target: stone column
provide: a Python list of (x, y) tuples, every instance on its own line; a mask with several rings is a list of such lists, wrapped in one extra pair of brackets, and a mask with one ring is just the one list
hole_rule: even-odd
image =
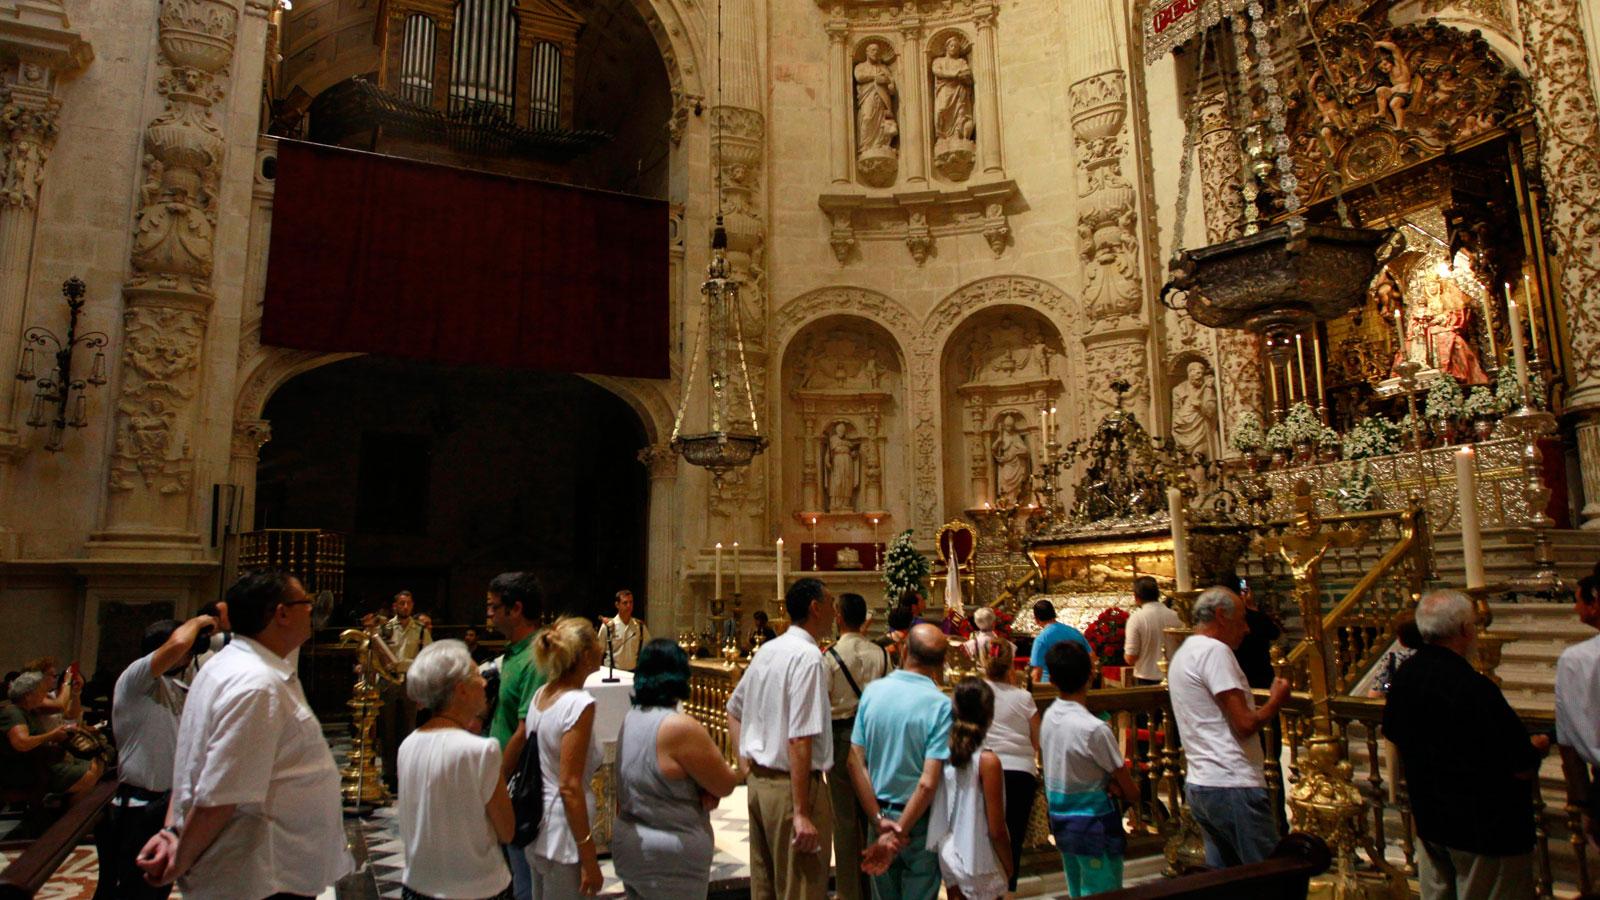
[(922, 48), (922, 24), (920, 19), (913, 17), (900, 23), (903, 36), (900, 117), (903, 125), (900, 135), (901, 158), (905, 164), (906, 185), (925, 185), (927, 181), (927, 145), (928, 137), (925, 124), (925, 97), (928, 79), (927, 63)]
[(977, 36), (974, 47), (975, 61), (974, 71), (984, 73), (978, 86), (979, 99), (976, 105), (979, 165), (983, 174), (1003, 177), (999, 104), (996, 28), (997, 7), (990, 5), (979, 8), (975, 14)]
[(851, 138), (851, 124), (853, 117), (852, 65), (847, 42), (848, 32), (847, 21), (830, 19), (826, 27), (829, 38), (829, 93), (832, 109), (830, 120), (830, 170), (831, 182), (836, 185), (849, 184), (851, 179), (851, 161), (854, 155)]
[(674, 575), (680, 542), (677, 530), (678, 517), (676, 513), (678, 457), (668, 444), (654, 444), (641, 449), (638, 454), (639, 461), (648, 468), (650, 479), (648, 526), (647, 581), (645, 595), (647, 606), (647, 623), (656, 637), (674, 637), (687, 628), (681, 621), (680, 598), (676, 596)]
[(261, 418), (235, 421), (232, 437), (228, 481), (240, 490), (241, 502), (238, 519), (246, 530), (250, 529), (254, 520), (255, 486), (260, 448), (271, 439), (271, 424)]
[(1600, 182), (1600, 109), (1588, 71), (1589, 56), (1578, 0), (1518, 0), (1518, 18), (1522, 26), (1524, 51), (1533, 89), (1539, 132), (1541, 173), (1548, 195), (1547, 232), (1562, 265), (1559, 285), (1549, 285), (1552, 291), (1559, 289), (1571, 339), (1567, 358), (1574, 389), (1568, 400), (1568, 410), (1580, 416), (1576, 427), (1584, 491), (1583, 528), (1600, 530), (1600, 307), (1594, 300), (1600, 296), (1600, 201), (1594, 190)]
[[(122, 556), (134, 550), (148, 558), (195, 559), (204, 553), (196, 525), (195, 444), (200, 441), (205, 341), (215, 297), (212, 284), (227, 117), (219, 103), (229, 96), (241, 23), (239, 0), (164, 0), (159, 17), (156, 91), (164, 98), (163, 109), (146, 127), (143, 141), (146, 164), (141, 172), (131, 254), (131, 276), (124, 286), (123, 335), (104, 528), (92, 536), (87, 547), (91, 557)], [(264, 20), (274, 5), (267, 0), (243, 0), (249, 16)], [(264, 41), (265, 21), (251, 23), (250, 34)], [(239, 76), (260, 81), (256, 71)], [(253, 94), (240, 102), (255, 103)]]

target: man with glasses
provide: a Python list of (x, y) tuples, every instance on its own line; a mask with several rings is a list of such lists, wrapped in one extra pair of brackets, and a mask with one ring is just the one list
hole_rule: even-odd
[[(494, 577), (487, 589), (486, 607), (489, 624), (503, 635), (507, 644), (500, 668), (498, 692), (489, 733), (502, 747), (502, 779), (507, 779), (516, 771), (526, 739), (524, 720), (533, 695), (545, 680), (534, 664), (531, 647), (544, 594), (535, 575), (530, 572), (507, 572)], [(508, 844), (504, 847), (513, 878), (513, 892), (517, 900), (530, 900), (533, 891), (528, 858), (520, 847)]]
[(236, 638), (201, 669), (190, 689), (178, 730), (170, 800), (163, 829), (146, 843), (137, 863), (152, 884), (178, 883), (184, 896), (193, 900), (284, 900), (315, 897), (354, 869), (343, 831), (339, 771), (298, 680), (292, 656), (312, 634), (312, 603), (298, 580), (274, 569), (245, 573), (228, 592), (227, 603)]

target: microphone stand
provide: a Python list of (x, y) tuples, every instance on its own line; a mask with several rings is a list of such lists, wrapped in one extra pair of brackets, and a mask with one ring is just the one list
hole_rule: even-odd
[(606, 678), (602, 679), (602, 683), (612, 684), (621, 682), (615, 675), (613, 639), (614, 635), (614, 625), (615, 619), (606, 624), (606, 650), (608, 665), (608, 674)]

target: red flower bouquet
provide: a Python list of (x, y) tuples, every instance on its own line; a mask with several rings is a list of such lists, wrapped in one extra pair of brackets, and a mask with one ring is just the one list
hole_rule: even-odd
[(1125, 666), (1123, 655), (1124, 642), (1129, 613), (1121, 608), (1111, 608), (1103, 611), (1087, 629), (1085, 635), (1099, 659), (1102, 666)]

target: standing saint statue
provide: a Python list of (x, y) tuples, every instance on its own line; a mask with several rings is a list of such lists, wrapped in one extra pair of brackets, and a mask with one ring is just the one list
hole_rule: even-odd
[(1031, 496), (1032, 453), (1025, 436), (1017, 430), (1019, 415), (1009, 412), (1001, 420), (999, 434), (991, 446), (991, 456), (995, 464), (995, 501), (997, 505), (1021, 505)]
[(871, 42), (864, 49), (865, 58), (855, 66), (853, 71), (856, 88), (856, 152), (857, 170), (863, 182), (871, 186), (884, 187), (893, 183), (897, 167), (897, 150), (898, 126), (895, 116), (897, 91), (892, 70), (887, 63), (885, 46), (879, 42)]
[(825, 512), (839, 512), (856, 511), (855, 498), (858, 479), (859, 440), (848, 437), (847, 426), (844, 422), (837, 422), (825, 437), (824, 470)]
[(1198, 359), (1187, 363), (1186, 378), (1172, 389), (1172, 432), (1176, 443), (1185, 449), (1195, 453), (1203, 453), (1208, 459), (1217, 460), (1220, 448), (1218, 429), (1218, 400), (1212, 387), (1206, 365)]
[(973, 112), (974, 78), (972, 68), (965, 56), (966, 48), (960, 35), (952, 35), (944, 42), (943, 55), (932, 60), (931, 70), (934, 81), (933, 113), (934, 165), (941, 173), (952, 180), (963, 180), (971, 172), (974, 156), (975, 121)]

